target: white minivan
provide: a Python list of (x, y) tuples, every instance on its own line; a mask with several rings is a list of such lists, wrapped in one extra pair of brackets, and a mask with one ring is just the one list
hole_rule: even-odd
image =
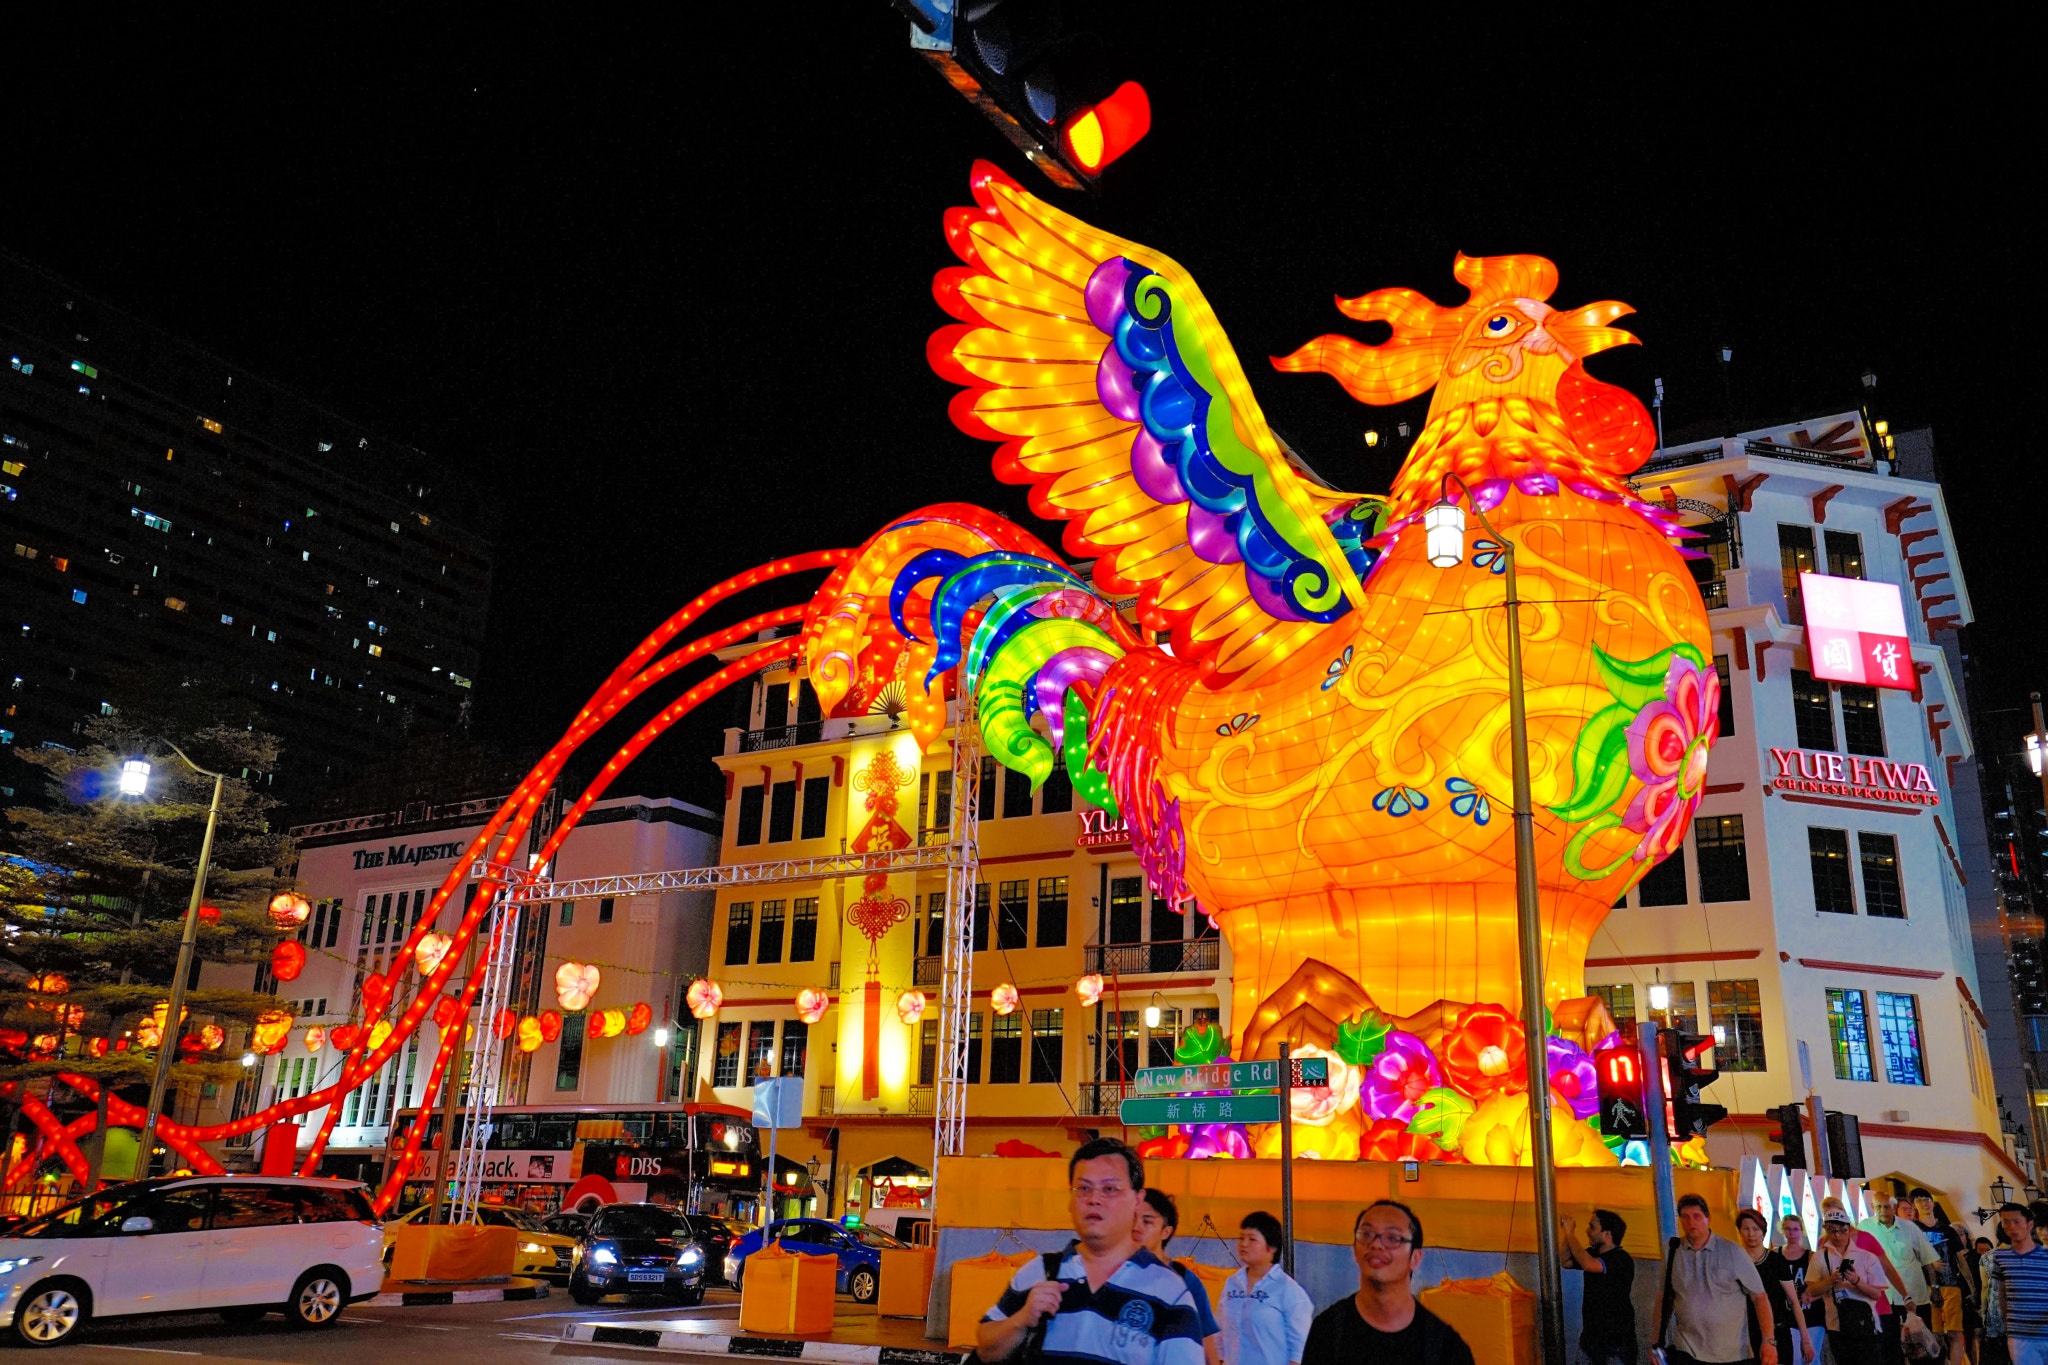
[(322, 1327), (335, 1321), (346, 1304), (375, 1296), (382, 1282), (382, 1230), (359, 1183), (307, 1178), (233, 1175), (155, 1179), (116, 1185), (26, 1223), (0, 1241), (0, 1320), (22, 1346), (53, 1346), (71, 1338), (89, 1318), (212, 1310), (233, 1321), (252, 1321), (276, 1310), (297, 1326)]

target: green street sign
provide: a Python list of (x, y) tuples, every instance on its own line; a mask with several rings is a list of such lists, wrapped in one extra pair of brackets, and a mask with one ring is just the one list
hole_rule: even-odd
[[(1279, 1085), (1279, 1061), (1264, 1060), (1142, 1069), (1136, 1073), (1134, 1089), (1147, 1094), (1168, 1094), (1204, 1091), (1277, 1089)], [(1294, 1060), (1292, 1085), (1298, 1087), (1326, 1087), (1328, 1083), (1328, 1062), (1320, 1057)]]
[(1167, 1124), (1230, 1123), (1257, 1124), (1278, 1122), (1281, 1114), (1279, 1095), (1275, 1094), (1252, 1095), (1169, 1096), (1127, 1099), (1120, 1103), (1119, 1122), (1129, 1126), (1149, 1126)]

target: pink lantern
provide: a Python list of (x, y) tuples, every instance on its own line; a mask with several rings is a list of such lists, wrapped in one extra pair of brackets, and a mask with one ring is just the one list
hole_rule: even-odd
[(558, 1002), (563, 1010), (574, 1011), (584, 1009), (597, 991), (601, 981), (601, 972), (596, 966), (567, 960), (558, 968), (555, 977)]
[(995, 987), (991, 992), (991, 1004), (997, 1014), (1007, 1015), (1015, 1011), (1019, 1004), (1020, 994), (1014, 984), (1004, 983)]
[(326, 1041), (328, 1031), (322, 1026), (315, 1025), (306, 1029), (303, 1039), (304, 1044), (308, 1053), (313, 1054), (320, 1052)]
[(722, 1003), (723, 995), (717, 984), (708, 978), (700, 978), (692, 983), (686, 994), (686, 1002), (694, 1018), (709, 1019), (717, 1013)]
[(424, 935), (415, 949), (414, 956), (422, 976), (431, 976), (445, 957), (452, 944), (451, 935), (435, 932)]
[(795, 1003), (800, 1020), (806, 1024), (816, 1024), (821, 1019), (829, 1005), (830, 999), (826, 992), (815, 988), (805, 988), (798, 993)]
[(915, 990), (910, 990), (901, 994), (896, 1003), (897, 1012), (902, 1022), (907, 1025), (914, 1025), (919, 1022), (926, 1007), (927, 999), (923, 993)]
[(1090, 973), (1079, 978), (1075, 985), (1076, 992), (1083, 1006), (1093, 1006), (1101, 999), (1105, 988), (1104, 978), (1098, 973)]

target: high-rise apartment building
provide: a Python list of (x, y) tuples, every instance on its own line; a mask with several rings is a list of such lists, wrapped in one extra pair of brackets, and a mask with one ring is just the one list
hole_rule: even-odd
[[(256, 700), (286, 748), (273, 788), (293, 802), (333, 787), (419, 730), (455, 730), (464, 715), (478, 672), (492, 570), (489, 503), (415, 449), (389, 440), (58, 280), (24, 260), (0, 256), (0, 596), (0, 745), (74, 744), (85, 718), (102, 711), (107, 669), (140, 664), (208, 671)], [(0, 751), (0, 789), (17, 785), (25, 768)]]

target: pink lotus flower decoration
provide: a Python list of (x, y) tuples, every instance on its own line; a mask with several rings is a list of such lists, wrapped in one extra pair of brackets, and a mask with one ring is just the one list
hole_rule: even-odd
[(1645, 784), (1623, 815), (1622, 826), (1643, 836), (1632, 856), (1637, 862), (1658, 863), (1676, 849), (1702, 796), (1710, 749), (1718, 731), (1720, 696), (1719, 675), (1674, 652), (1667, 673), (1664, 698), (1652, 700), (1639, 711), (1626, 730), (1631, 775)]
[(715, 982), (707, 978), (701, 978), (691, 983), (686, 995), (686, 1002), (693, 1017), (706, 1020), (716, 1015), (722, 1003), (722, 990)]
[(1425, 1091), (1445, 1084), (1439, 1062), (1420, 1037), (1402, 1030), (1392, 1030), (1386, 1036), (1384, 1048), (1365, 1071), (1361, 1091), (1362, 1106), (1368, 1119), (1397, 1118), (1406, 1123), (1420, 1111), (1420, 1100)]

